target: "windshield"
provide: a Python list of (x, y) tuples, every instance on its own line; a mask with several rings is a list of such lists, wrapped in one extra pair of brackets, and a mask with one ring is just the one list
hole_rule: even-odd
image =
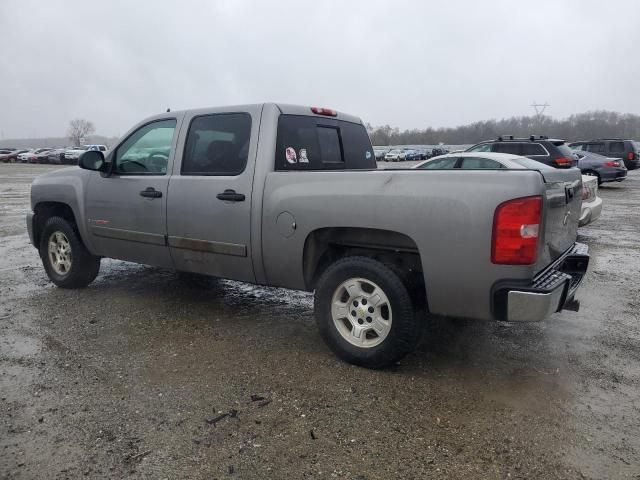
[(394, 150), (396, 149), (392, 150), (388, 153), (393, 154), (398, 154), (402, 152), (399, 150)]

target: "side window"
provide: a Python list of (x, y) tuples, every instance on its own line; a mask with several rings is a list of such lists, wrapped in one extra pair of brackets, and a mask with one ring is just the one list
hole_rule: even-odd
[(522, 151), (521, 155), (526, 156), (544, 156), (549, 155), (545, 149), (541, 144), (535, 143), (526, 143), (522, 145)]
[(522, 144), (518, 143), (513, 143), (505, 142), (503, 143), (498, 143), (494, 144), (495, 148), (491, 151), (495, 152), (511, 154), (517, 155), (521, 155), (521, 148)]
[(463, 169), (500, 169), (505, 167), (498, 162), (490, 159), (472, 157), (468, 157), (463, 159), (460, 168)]
[(604, 153), (605, 149), (604, 147), (604, 143), (591, 143), (586, 145), (586, 150), (590, 152), (599, 153)]
[(472, 152), (491, 152), (492, 143), (485, 143), (485, 144), (481, 144), (471, 148), (467, 151)]
[(165, 175), (176, 125), (176, 119), (169, 119), (153, 122), (141, 127), (126, 139), (117, 149), (115, 157), (115, 172), (121, 174), (150, 175)]
[(609, 147), (609, 151), (612, 153), (624, 153), (625, 149), (624, 144), (624, 142), (614, 141), (616, 142), (610, 142)]
[(181, 175), (237, 175), (244, 171), (247, 161), (251, 135), (251, 116), (246, 113), (225, 113), (199, 116), (194, 118), (191, 122), (186, 140), (181, 169)]
[(446, 169), (453, 169), (458, 160), (458, 157), (447, 157), (431, 160), (424, 164), (419, 167), (421, 169), (435, 170)]

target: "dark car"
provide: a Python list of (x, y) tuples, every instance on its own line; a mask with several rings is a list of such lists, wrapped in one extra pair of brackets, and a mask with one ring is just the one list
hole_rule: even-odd
[(430, 158), (431, 157), (434, 157), (447, 154), (450, 152), (448, 150), (444, 148), (437, 147), (432, 149)]
[(527, 157), (545, 164), (558, 168), (568, 168), (577, 166), (577, 159), (569, 146), (561, 139), (551, 139), (545, 136), (531, 136), (528, 138), (517, 138), (511, 136), (501, 136), (494, 140), (485, 141), (477, 144), (466, 150), (468, 152), (488, 152), (505, 153)]
[(49, 163), (49, 153), (53, 150), (51, 149), (42, 149), (42, 151), (36, 154), (35, 157), (35, 163), (45, 164)]
[(583, 175), (595, 176), (598, 180), (598, 185), (605, 182), (622, 181), (627, 177), (627, 169), (622, 159), (606, 157), (595, 153), (583, 151), (576, 151), (575, 154), (578, 158), (578, 167), (581, 171)]
[(57, 149), (51, 150), (47, 152), (47, 163), (52, 164), (65, 164), (65, 148), (59, 148)]
[(421, 160), (421, 156), (419, 152), (417, 150), (409, 149), (405, 149), (405, 160), (408, 161), (414, 161)]
[(640, 167), (640, 142), (631, 140), (615, 139), (595, 139), (595, 140), (575, 142), (568, 145), (575, 150), (580, 150), (594, 153), (608, 157), (623, 159), (627, 169), (632, 170)]

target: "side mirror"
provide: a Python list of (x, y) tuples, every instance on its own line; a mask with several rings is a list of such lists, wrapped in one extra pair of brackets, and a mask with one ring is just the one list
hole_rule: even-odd
[(95, 171), (103, 171), (106, 164), (105, 160), (104, 155), (101, 151), (91, 150), (87, 150), (80, 155), (78, 163), (79, 167), (85, 169)]

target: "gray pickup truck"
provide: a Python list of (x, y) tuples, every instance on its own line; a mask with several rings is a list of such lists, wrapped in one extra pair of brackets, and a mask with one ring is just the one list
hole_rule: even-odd
[(494, 169), (462, 170), (378, 170), (371, 144), (361, 119), (328, 109), (268, 103), (163, 113), (134, 126), (106, 156), (100, 150), (83, 152), (78, 165), (39, 176), (33, 183), (27, 224), (31, 242), (39, 251), (46, 273), (53, 283), (64, 288), (83, 288), (96, 278), (102, 256), (246, 282), (315, 292), (315, 314), (321, 335), (336, 354), (348, 362), (377, 369), (397, 361), (416, 346), (428, 314), (486, 320), (539, 321), (554, 312), (578, 305), (573, 296), (585, 273), (589, 259), (586, 246), (575, 243), (581, 206), (581, 176), (577, 168), (551, 171)]

